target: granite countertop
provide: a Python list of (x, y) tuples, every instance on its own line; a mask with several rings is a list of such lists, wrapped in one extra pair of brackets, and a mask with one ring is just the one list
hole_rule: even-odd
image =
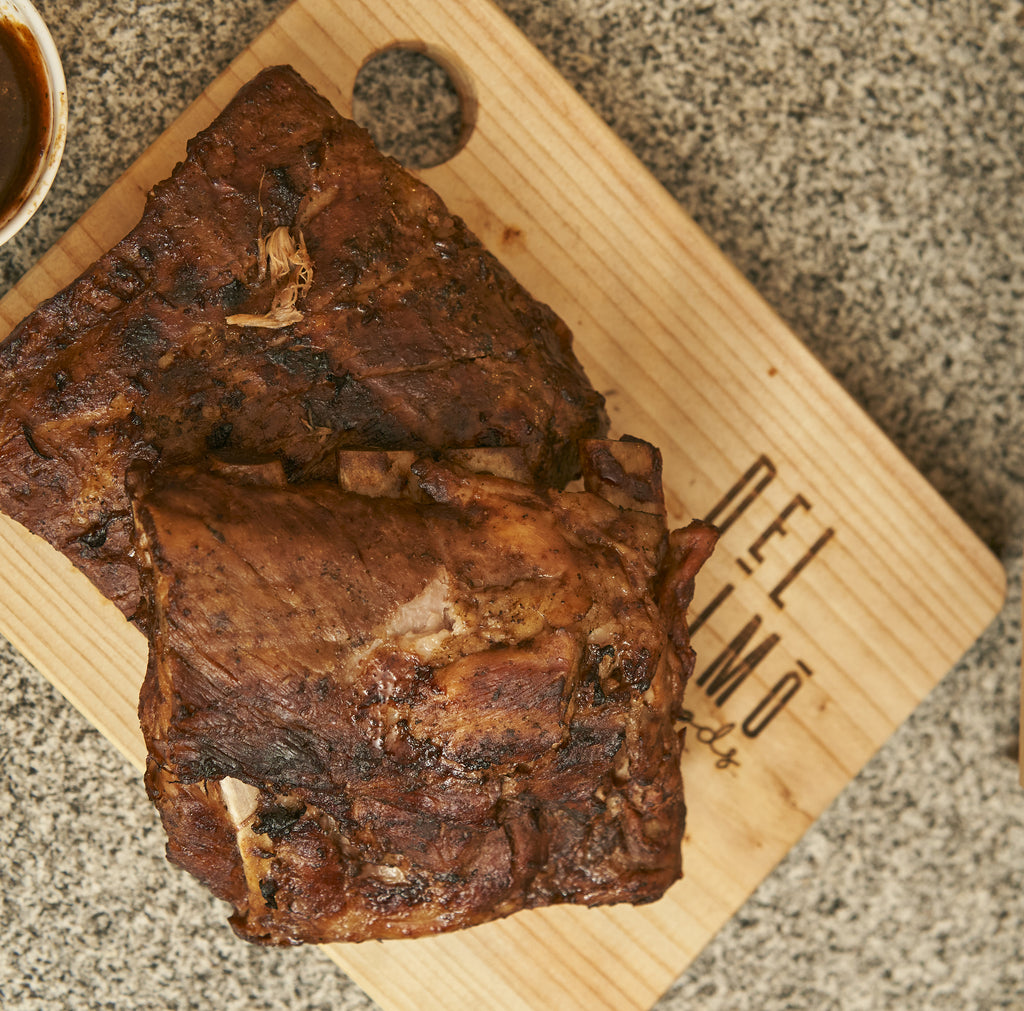
[[(509, 15), (701, 225), (872, 418), (1006, 565), (1010, 595), (998, 618), (663, 997), (658, 1009), (983, 1009), (1024, 1006), (1024, 792), (1017, 783), (1021, 557), (1024, 542), (1024, 4), (983, 1), (797, 0), (785, 5), (746, 0), (497, 0)], [(5, 1009), (357, 1009), (375, 1005), (316, 949), (265, 951), (238, 941), (224, 925), (224, 908), (163, 860), (164, 837), (135, 772), (11, 647), (0, 640), (0, 1002)], [(0, 252), (2, 295), (285, 4), (284, 0), (162, 0), (39, 0), (65, 61), (72, 106), (68, 148), (54, 191), (28, 228)]]

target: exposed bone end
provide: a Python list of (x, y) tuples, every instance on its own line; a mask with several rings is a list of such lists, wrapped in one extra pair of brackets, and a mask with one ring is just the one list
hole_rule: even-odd
[(234, 457), (223, 453), (219, 453), (210, 457), (210, 470), (231, 480), (244, 484), (283, 488), (288, 482), (283, 464), (279, 459), (271, 458)]
[(222, 800), (235, 827), (238, 851), (248, 890), (248, 915), (264, 913), (268, 907), (276, 909), (271, 874), (271, 855), (263, 846), (263, 838), (255, 832), (252, 822), (259, 803), (260, 791), (251, 785), (229, 777), (213, 783), (207, 783), (208, 788), (219, 789)]
[(345, 492), (378, 498), (401, 498), (406, 496), (411, 474), (411, 469), (418, 455), (411, 451), (343, 450), (338, 453), (338, 483)]
[(230, 777), (226, 777), (219, 781), (219, 787), (223, 801), (236, 828), (241, 828), (256, 812), (260, 794), (258, 788)]
[(618, 507), (658, 515), (665, 513), (662, 485), (662, 461), (660, 451), (650, 443), (628, 437), (620, 441), (592, 439), (579, 443), (584, 489)]

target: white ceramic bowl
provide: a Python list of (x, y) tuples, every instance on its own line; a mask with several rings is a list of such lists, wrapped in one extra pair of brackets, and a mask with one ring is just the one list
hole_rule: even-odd
[(0, 218), (0, 246), (19, 231), (41, 205), (50, 188), (59, 166), (65, 146), (68, 117), (68, 104), (66, 84), (60, 57), (49, 30), (35, 7), (27, 0), (0, 0), (0, 20), (11, 21), (25, 26), (31, 33), (41, 53), (49, 92), (50, 114), (50, 128), (45, 156), (36, 168), (34, 176), (26, 188), (24, 198)]

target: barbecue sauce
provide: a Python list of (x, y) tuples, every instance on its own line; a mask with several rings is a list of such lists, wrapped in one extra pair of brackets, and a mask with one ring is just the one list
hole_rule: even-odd
[(37, 166), (45, 156), (50, 126), (50, 109), (49, 92), (41, 54), (27, 27), (8, 21), (0, 20), (0, 220), (4, 219), (23, 197), (35, 174)]

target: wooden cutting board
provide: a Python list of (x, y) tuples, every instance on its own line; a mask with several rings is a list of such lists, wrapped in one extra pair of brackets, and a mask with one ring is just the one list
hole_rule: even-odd
[[(687, 878), (656, 904), (641, 908), (558, 908), (524, 914), (458, 934), (425, 940), (329, 948), (329, 954), (386, 1009), (642, 1009), (650, 1006), (991, 620), (1004, 598), (1003, 572), (998, 563), (837, 385), (705, 236), (559, 75), (487, 0), (298, 0), (236, 60), (0, 304), (0, 332), (78, 274), (137, 222), (147, 190), (183, 156), (185, 141), (208, 123), (242, 83), (266, 65), (289, 62), (347, 114), (356, 72), (371, 54), (396, 44), (424, 50), (449, 68), (466, 98), (474, 129), (452, 161), (422, 174), (536, 296), (550, 303), (575, 331), (578, 353), (596, 386), (606, 393), (615, 430), (643, 436), (662, 447), (671, 518), (710, 517), (724, 529), (720, 548), (701, 581), (694, 609), (698, 672), (689, 694), (692, 722), (684, 762), (690, 817), (684, 855)], [(144, 759), (134, 706), (146, 659), (143, 639), (65, 560), (12, 522), (0, 524), (0, 630), (139, 767)]]

